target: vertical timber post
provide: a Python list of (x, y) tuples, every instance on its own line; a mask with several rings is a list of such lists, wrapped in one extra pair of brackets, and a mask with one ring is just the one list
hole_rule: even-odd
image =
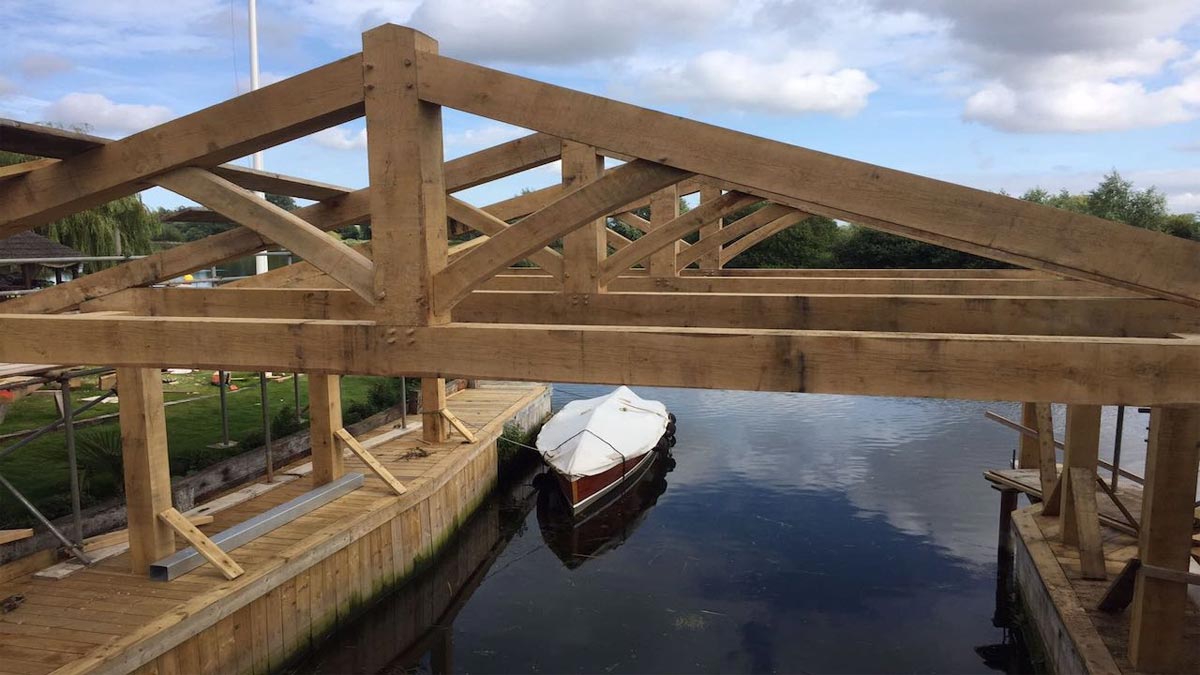
[(449, 424), (441, 412), (446, 406), (445, 380), (441, 378), (422, 378), (421, 385), (422, 436), (424, 440), (432, 442), (441, 442), (447, 440), (449, 436)]
[[(679, 198), (677, 186), (671, 186), (652, 194), (650, 201), (650, 223), (654, 230), (679, 216)], [(650, 276), (657, 278), (676, 276), (676, 259), (679, 248), (679, 241), (677, 240), (671, 244), (650, 255), (648, 266)]]
[[(1189, 570), (1197, 466), (1200, 456), (1197, 447), (1200, 442), (1200, 407), (1156, 407), (1151, 411), (1150, 432), (1139, 540), (1139, 557), (1143, 564), (1184, 572)], [(1185, 634), (1185, 613), (1188, 603), (1186, 583), (1139, 574), (1136, 581), (1132, 608), (1129, 655), (1134, 668), (1143, 672), (1182, 672), (1186, 665), (1189, 646)]]
[(1095, 475), (1098, 462), (1101, 417), (1102, 407), (1097, 405), (1072, 405), (1067, 405), (1063, 467), (1060, 477), (1060, 498), (1061, 530), (1063, 542), (1072, 546), (1079, 546), (1077, 513), (1074, 502), (1073, 490), (1070, 479), (1071, 469), (1076, 468), (1084, 469)]
[[(720, 268), (720, 250), (718, 249), (701, 257), (698, 261), (699, 269), (704, 270), (716, 270)], [(700, 241), (718, 234), (722, 224), (722, 219), (718, 218), (701, 226), (699, 231)], [(700, 192), (700, 200), (701, 204), (720, 198), (722, 191), (716, 186), (703, 186)]]
[[(418, 53), (438, 53), (438, 43), (431, 38), (410, 28), (387, 24), (363, 33), (364, 92), (371, 191), (370, 206), (372, 224), (375, 296), (379, 322), (402, 326), (427, 326), (448, 323), (449, 311), (439, 311), (433, 296), (433, 277), (447, 266), (447, 224), (443, 162), (442, 108), (418, 98)], [(423, 434), (426, 440), (441, 441), (449, 437), (440, 415), (425, 414)], [(444, 403), (444, 379), (428, 378), (422, 380), (423, 400)], [(436, 388), (442, 391), (437, 397), (427, 397)]]
[(312, 450), (312, 483), (314, 487), (332, 482), (344, 474), (344, 466), (342, 450), (333, 434), (343, 426), (340, 387), (340, 376), (311, 374), (308, 377), (310, 413), (310, 438)]
[(130, 566), (134, 574), (147, 574), (150, 564), (174, 552), (174, 531), (157, 515), (172, 506), (172, 498), (161, 374), (158, 368), (117, 368), (118, 400), (128, 527)]
[[(607, 253), (606, 218), (600, 218), (563, 236), (564, 292), (585, 294), (605, 291), (599, 282), (600, 266)], [(564, 140), (562, 147), (562, 184), (564, 192), (572, 191), (598, 179), (603, 173), (604, 158), (591, 146)]]
[[(1039, 467), (1040, 457), (1039, 438), (1019, 433), (1018, 457), (1019, 469), (1034, 469)], [(1026, 402), (1022, 404), (1022, 416), (1021, 421), (1022, 425), (1033, 430), (1040, 431), (1037, 414), (1037, 407), (1035, 403)]]

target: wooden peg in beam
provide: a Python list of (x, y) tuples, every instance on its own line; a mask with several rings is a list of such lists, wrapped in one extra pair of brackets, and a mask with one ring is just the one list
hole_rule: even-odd
[(244, 571), (227, 553), (218, 546), (175, 508), (171, 507), (159, 513), (158, 517), (189, 543), (193, 548), (210, 562), (229, 580), (236, 578), (242, 575)]
[(359, 443), (355, 437), (343, 428), (339, 428), (334, 435), (340, 440), (378, 477), (394, 492), (398, 495), (402, 495), (407, 492), (407, 488), (384, 466)]

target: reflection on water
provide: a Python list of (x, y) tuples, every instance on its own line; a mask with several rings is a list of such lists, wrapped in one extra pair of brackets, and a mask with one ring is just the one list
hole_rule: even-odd
[[(486, 672), (1014, 672), (1029, 668), (1006, 629), (995, 626), (996, 556), (998, 498), (981, 477), (983, 470), (1008, 465), (1017, 434), (983, 418), (986, 409), (1018, 419), (1020, 407), (1013, 404), (643, 388), (638, 394), (663, 401), (679, 418), (674, 470), (662, 462), (597, 520), (580, 523), (555, 518), (548, 493), (539, 500), (527, 485), (491, 505), (467, 529), (447, 558), (347, 631), (300, 670), (316, 672)], [(1141, 471), (1146, 416), (1127, 410), (1123, 464)], [(555, 406), (606, 392), (604, 387), (556, 386)], [(1106, 410), (1103, 454), (1111, 452), (1113, 411)], [(1054, 411), (1061, 435), (1063, 410)]]
[(607, 498), (577, 516), (550, 471), (540, 474), (534, 479), (538, 489), (536, 514), (543, 541), (567, 568), (574, 569), (628, 541), (643, 521), (645, 515), (667, 488), (666, 475), (677, 465), (668, 450), (664, 452), (655, 451), (650, 464), (641, 475), (627, 479), (628, 485), (618, 486), (611, 498)]

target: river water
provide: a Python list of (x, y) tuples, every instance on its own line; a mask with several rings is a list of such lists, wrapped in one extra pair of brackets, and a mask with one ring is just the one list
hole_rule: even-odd
[[(564, 526), (530, 488), (519, 486), (494, 498), (466, 528), (444, 559), (327, 643), (298, 672), (629, 673), (716, 672), (858, 673), (865, 672), (1021, 672), (1032, 667), (1026, 653), (996, 618), (998, 494), (981, 478), (983, 470), (1008, 466), (1017, 434), (983, 417), (987, 409), (1019, 419), (1019, 405), (1001, 403), (641, 388), (638, 394), (663, 401), (678, 417), (678, 446), (608, 513), (577, 530)], [(1126, 412), (1122, 465), (1141, 474), (1147, 416), (1129, 408)], [(608, 392), (607, 387), (556, 385), (555, 405)], [(1116, 410), (1106, 409), (1101, 455), (1110, 458)], [(1063, 410), (1054, 410), (1061, 439)]]

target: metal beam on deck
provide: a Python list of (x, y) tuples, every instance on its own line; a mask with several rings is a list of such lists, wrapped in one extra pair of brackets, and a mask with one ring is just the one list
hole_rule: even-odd
[[(347, 473), (341, 477), (212, 536), (211, 540), (224, 551), (231, 551), (357, 489), (362, 486), (365, 477), (360, 473)], [(188, 547), (150, 565), (150, 578), (159, 581), (170, 581), (204, 564), (206, 560), (194, 547)]]

